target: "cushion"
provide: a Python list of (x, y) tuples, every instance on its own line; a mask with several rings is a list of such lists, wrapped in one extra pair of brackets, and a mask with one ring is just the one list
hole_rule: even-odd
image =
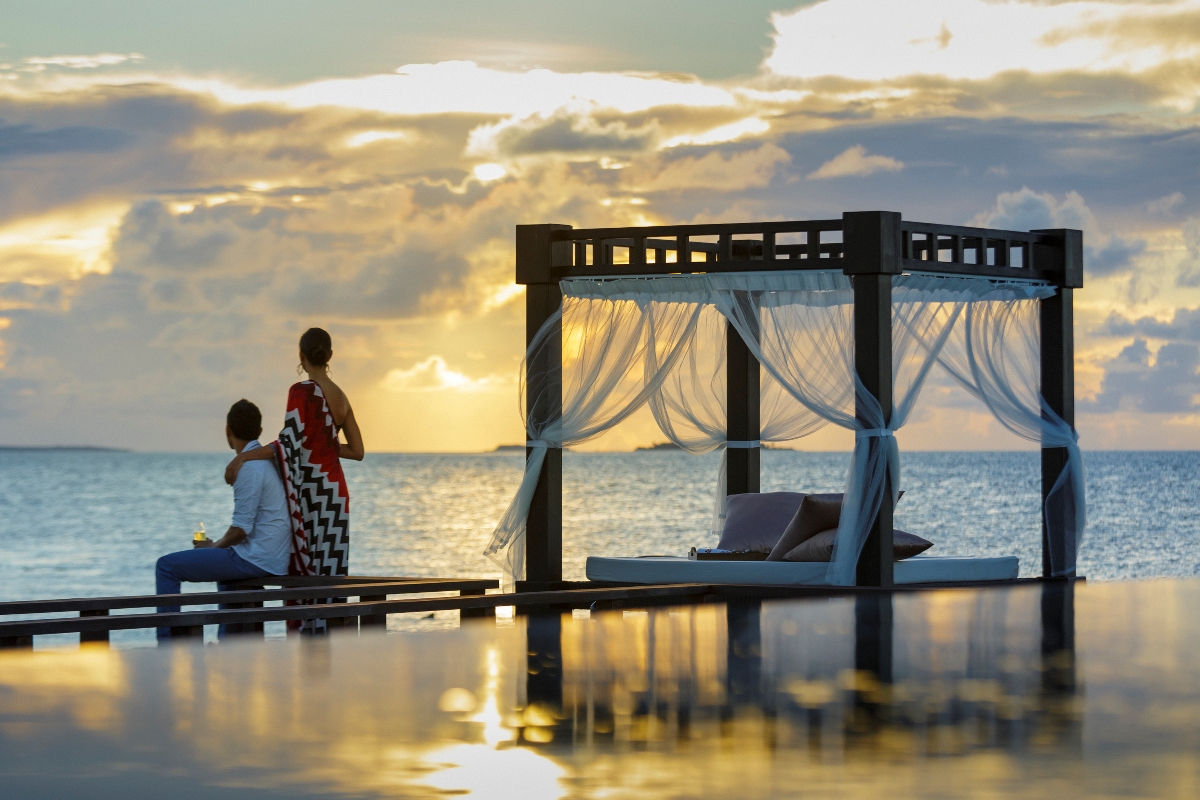
[[(833, 528), (815, 534), (784, 555), (781, 560), (795, 562), (827, 562), (831, 561), (837, 529)], [(893, 528), (893, 557), (895, 561), (903, 560), (923, 552), (933, 546), (933, 543), (915, 535)]]
[[(803, 503), (766, 560), (780, 561), (784, 560), (784, 556), (800, 544), (820, 532), (839, 525), (843, 493), (807, 495), (810, 499)], [(902, 489), (898, 494), (897, 501), (905, 495)]]
[(785, 492), (736, 494), (728, 496), (726, 522), (717, 549), (736, 551), (771, 551), (798, 510), (806, 495), (801, 493)]
[(806, 496), (767, 558), (771, 561), (785, 560), (784, 556), (807, 540), (821, 532), (831, 528), (836, 529), (839, 523), (843, 494), (812, 494)]

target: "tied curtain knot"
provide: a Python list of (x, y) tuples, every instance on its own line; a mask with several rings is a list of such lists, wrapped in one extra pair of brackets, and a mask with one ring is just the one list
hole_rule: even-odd
[(894, 431), (886, 428), (878, 428), (874, 429), (867, 429), (856, 431), (855, 436), (856, 439), (863, 439), (875, 437), (894, 437)]
[(542, 439), (538, 439), (536, 440), (530, 440), (525, 443), (526, 448), (548, 448), (558, 446)]
[(725, 442), (725, 446), (730, 449), (753, 449), (761, 447), (761, 440), (753, 440), (741, 441), (731, 440)]

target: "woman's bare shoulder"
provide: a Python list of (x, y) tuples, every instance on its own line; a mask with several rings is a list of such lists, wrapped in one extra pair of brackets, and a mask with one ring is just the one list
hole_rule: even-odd
[(328, 404), (335, 421), (340, 427), (344, 422), (349, 413), (350, 405), (348, 397), (345, 393), (337, 384), (330, 381), (326, 395)]

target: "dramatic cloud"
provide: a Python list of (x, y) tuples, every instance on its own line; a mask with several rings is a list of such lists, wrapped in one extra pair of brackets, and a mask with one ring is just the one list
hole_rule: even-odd
[(831, 76), (873, 81), (910, 75), (940, 75), (955, 79), (981, 79), (1008, 71), (1055, 73), (1073, 70), (1101, 73), (1111, 71), (1145, 71), (1176, 61), (1185, 62), (1200, 53), (1200, 40), (1189, 34), (1200, 17), (1200, 4), (1193, 2), (1067, 2), (1063, 3), (997, 2), (986, 0), (925, 0), (919, 3), (879, 3), (868, 0), (845, 0), (808, 5), (793, 12), (773, 15), (777, 45), (765, 65), (775, 73), (802, 77)]
[(835, 157), (807, 176), (810, 179), (824, 179), (849, 176), (866, 176), (882, 170), (893, 172), (903, 169), (903, 163), (889, 157), (878, 155), (867, 155), (865, 148), (859, 145), (849, 148)]
[(480, 391), (504, 382), (492, 377), (472, 378), (461, 372), (449, 368), (441, 356), (433, 355), (407, 369), (393, 369), (383, 378), (382, 386), (389, 391), (398, 393), (409, 392), (426, 392), (447, 390), (460, 391)]
[[(162, 449), (216, 448), (209, 427), (232, 397), (250, 396), (275, 415), (294, 376), (296, 337), (312, 323), (327, 326), (335, 338), (335, 366), (376, 449), (484, 449), (522, 436), (513, 395), (524, 342), (523, 289), (513, 283), (513, 225), (542, 221), (587, 226), (834, 217), (856, 208), (895, 209), (910, 219), (1016, 229), (1070, 227), (1084, 229), (1089, 285), (1077, 294), (1080, 392), (1105, 419), (1146, 413), (1156, 420), (1191, 412), (1200, 308), (1199, 140), (1192, 111), (1198, 91), (1193, 20), (1200, 2), (946, 2), (890, 4), (829, 0), (776, 16), (775, 47), (757, 76), (713, 83), (675, 74), (491, 69), (463, 61), (408, 65), (393, 73), (274, 86), (161, 71), (131, 56), (45, 57), (0, 67), (0, 405), (9, 441), (119, 444)], [(921, 403), (956, 414), (961, 398), (933, 383)], [(452, 432), (431, 427), (450, 410), (459, 423)]]
[(1172, 318), (1165, 321), (1155, 317), (1147, 316), (1132, 320), (1118, 314), (1111, 314), (1101, 329), (1102, 333), (1119, 337), (1138, 336), (1175, 341), (1200, 342), (1200, 308), (1194, 309), (1180, 308), (1175, 310)]
[(1024, 186), (1020, 191), (1003, 193), (997, 197), (995, 206), (992, 210), (976, 216), (971, 223), (975, 225), (1011, 230), (1026, 230), (1056, 228), (1071, 228), (1083, 230), (1085, 237), (1085, 267), (1090, 274), (1101, 276), (1127, 270), (1132, 267), (1133, 259), (1145, 250), (1145, 242), (1139, 239), (1127, 239), (1115, 233), (1105, 233), (1080, 195), (1073, 191), (1068, 192), (1060, 204), (1052, 194), (1035, 192)]
[(1144, 339), (1137, 338), (1116, 357), (1104, 365), (1105, 373), (1101, 390), (1093, 400), (1080, 402), (1081, 410), (1097, 412), (1136, 411), (1160, 414), (1186, 414), (1200, 409), (1200, 346), (1192, 344), (1164, 344), (1153, 354)]
[(94, 69), (100, 67), (120, 65), (130, 62), (136, 63), (143, 61), (143, 55), (136, 53), (125, 54), (102, 53), (94, 55), (56, 56), (48, 57), (31, 57), (23, 59), (21, 63), (35, 67), (58, 66), (73, 69)]

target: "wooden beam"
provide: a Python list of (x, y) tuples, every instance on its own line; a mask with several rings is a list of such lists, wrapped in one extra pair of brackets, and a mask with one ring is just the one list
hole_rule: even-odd
[(104, 615), (108, 610), (199, 605), (323, 599), (349, 596), (427, 593), (449, 591), (471, 591), (498, 588), (498, 581), (491, 579), (411, 579), (387, 582), (375, 579), (381, 582), (325, 585), (276, 589), (250, 589), (219, 592), (189, 593), (174, 595), (149, 595), (0, 602), (0, 615), (76, 612), (86, 615)]
[[(553, 272), (555, 268), (570, 267), (572, 260), (571, 242), (552, 240), (551, 233), (570, 229), (568, 225), (518, 225), (516, 231), (516, 282), (526, 284), (526, 347), (561, 306), (562, 298)], [(562, 448), (546, 448), (544, 464), (530, 506), (526, 532), (525, 555), (525, 578), (537, 581), (562, 580)], [(562, 415), (561, 325), (547, 336), (545, 345), (527, 364), (526, 411), (535, 419), (552, 420)], [(593, 259), (598, 265), (602, 260), (595, 247)], [(535, 448), (527, 448), (527, 460), (533, 457)]]
[(366, 603), (346, 603), (142, 614), (125, 614), (106, 617), (70, 618), (0, 622), (0, 647), (29, 642), (30, 637), (38, 635), (167, 627), (185, 629), (193, 629), (212, 624), (253, 623), (269, 621), (375, 617), (395, 613), (426, 613), (439, 610), (486, 609), (517, 605), (523, 608), (588, 605), (596, 601), (677, 598), (684, 601), (688, 598), (713, 593), (711, 584), (670, 584), (524, 593), (394, 600)]
[[(854, 294), (855, 368), (867, 391), (875, 397), (883, 411), (885, 423), (890, 424), (893, 401), (891, 320), (891, 275), (901, 272), (901, 217), (897, 212), (851, 212), (843, 215), (844, 269), (851, 276)], [(873, 522), (857, 564), (856, 581), (858, 585), (888, 587), (894, 586), (892, 542), (893, 513), (890, 478), (884, 486), (884, 499)], [(890, 444), (881, 437), (867, 439), (873, 457)], [(856, 410), (859, 420), (870, 427), (876, 425), (866, 415), (860, 401), (856, 398)]]

